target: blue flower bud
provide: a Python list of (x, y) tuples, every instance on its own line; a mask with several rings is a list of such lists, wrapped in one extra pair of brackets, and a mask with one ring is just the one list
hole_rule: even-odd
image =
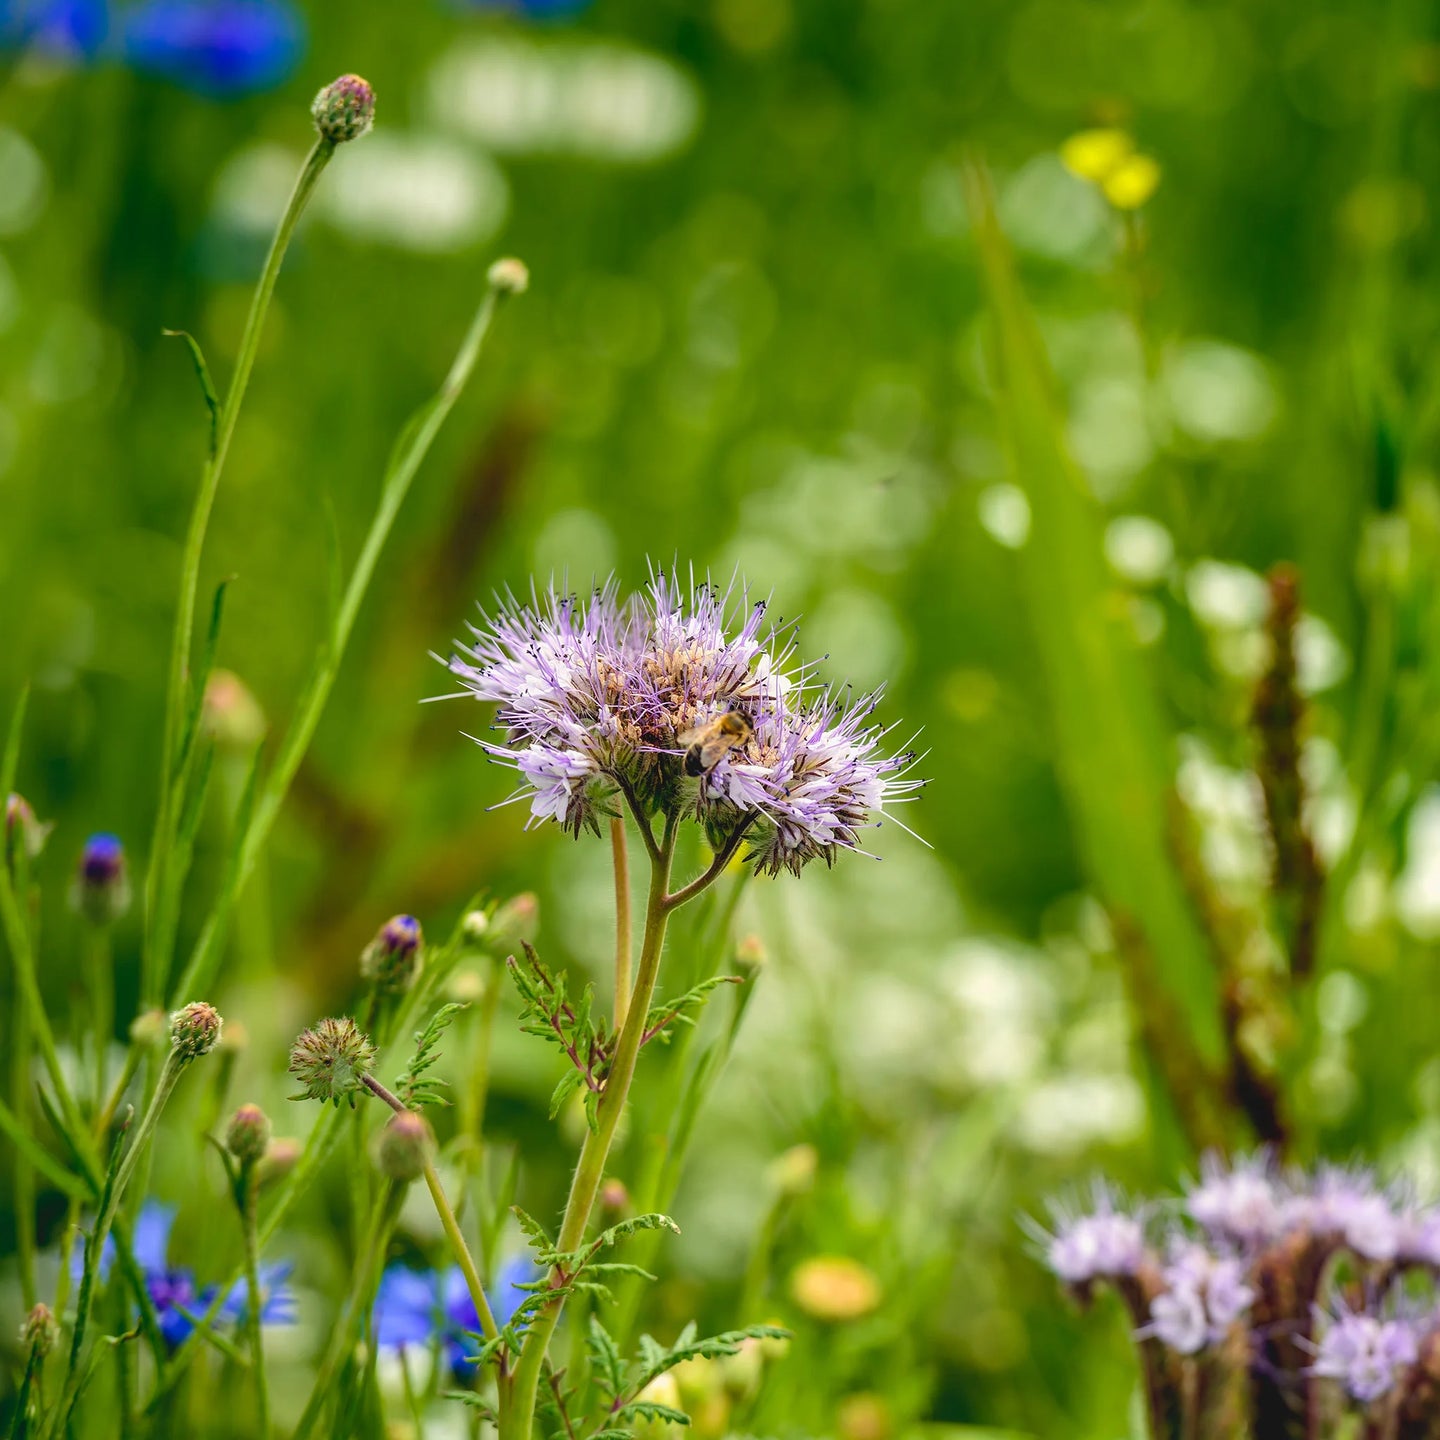
[(395, 915), (383, 925), (375, 937), (362, 953), (360, 963), (362, 977), (383, 992), (405, 992), (411, 987), (418, 973), (422, 957), (423, 933), (419, 922), (413, 916)]
[(131, 894), (123, 845), (116, 835), (101, 832), (91, 836), (84, 846), (71, 890), (71, 905), (76, 911), (98, 927), (112, 924), (129, 909)]

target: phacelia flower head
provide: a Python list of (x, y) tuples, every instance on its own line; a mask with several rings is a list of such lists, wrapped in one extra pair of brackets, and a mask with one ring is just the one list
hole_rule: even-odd
[(1293, 1197), (1287, 1209), (1292, 1226), (1344, 1245), (1364, 1259), (1387, 1262), (1396, 1258), (1401, 1246), (1403, 1225), (1392, 1201), (1377, 1184), (1372, 1174), (1364, 1169), (1323, 1166), (1308, 1186)]
[(375, 109), (375, 94), (369, 83), (359, 76), (347, 73), (320, 89), (312, 104), (311, 113), (319, 134), (333, 144), (344, 143), (361, 137), (372, 128)]
[(1420, 1326), (1413, 1317), (1355, 1312), (1341, 1306), (1327, 1321), (1316, 1350), (1312, 1373), (1338, 1381), (1352, 1398), (1366, 1405), (1387, 1395), (1416, 1361), (1419, 1353)]
[(1215, 1155), (1206, 1155), (1202, 1161), (1201, 1179), (1186, 1194), (1185, 1205), (1189, 1215), (1213, 1237), (1224, 1244), (1255, 1248), (1271, 1241), (1285, 1228), (1288, 1192), (1276, 1175), (1270, 1156), (1262, 1154), (1229, 1165)]
[(809, 667), (790, 664), (795, 638), (767, 622), (765, 602), (752, 604), (743, 589), (722, 591), (706, 582), (685, 587), (658, 571), (644, 592), (623, 602), (612, 580), (585, 599), (533, 591), (527, 604), (508, 597), (447, 663), (470, 694), (498, 705), (495, 722), (504, 739), (479, 742), (491, 757), (518, 770), (524, 783), (512, 798), (529, 800), (532, 824), (552, 819), (574, 833), (599, 827), (599, 815), (613, 812), (620, 792), (647, 814), (689, 815), (703, 823), (712, 847), (722, 853), (747, 841), (751, 863), (771, 873), (860, 848), (860, 830), (876, 823), (888, 805), (911, 797), (921, 782), (903, 777), (913, 757), (884, 753), (884, 731), (871, 722), (877, 697), (846, 703), (814, 686)]
[(243, 1167), (255, 1165), (267, 1153), (272, 1135), (271, 1120), (257, 1104), (243, 1104), (236, 1110), (227, 1127), (225, 1141), (227, 1150)]
[(337, 1107), (342, 1098), (348, 1098), (353, 1108), (355, 1094), (362, 1086), (365, 1077), (373, 1070), (376, 1054), (374, 1045), (349, 1017), (325, 1018), (298, 1037), (291, 1050), (289, 1069), (305, 1088), (291, 1099), (333, 1100)]
[[(376, 1344), (382, 1351), (394, 1353), (409, 1347), (427, 1347), (437, 1340), (442, 1344), (449, 1373), (459, 1380), (469, 1380), (475, 1368), (469, 1357), (478, 1349), (481, 1324), (461, 1271), (457, 1265), (442, 1273), (416, 1270), (397, 1262), (384, 1270), (374, 1303), (374, 1329)], [(528, 1256), (520, 1255), (505, 1262), (486, 1297), (498, 1326), (508, 1325), (527, 1292), (520, 1288), (536, 1279), (536, 1271)]]
[(286, 0), (144, 0), (121, 11), (121, 40), (126, 57), (137, 70), (157, 75), (201, 94), (227, 98), (266, 91), (282, 83), (292, 72), (304, 49), (305, 29), (299, 11)]
[(1078, 1213), (1059, 1204), (1051, 1207), (1053, 1230), (1036, 1229), (1036, 1237), (1043, 1246), (1046, 1261), (1055, 1276), (1069, 1286), (1082, 1288), (1102, 1280), (1113, 1281), (1135, 1277), (1150, 1255), (1142, 1219), (1124, 1210), (1114, 1192), (1102, 1184), (1095, 1184), (1090, 1210)]
[(361, 955), (360, 968), (362, 977), (382, 992), (395, 993), (407, 991), (414, 982), (421, 964), (423, 935), (419, 921), (408, 915), (396, 915), (385, 923)]
[(1222, 1342), (1235, 1324), (1245, 1317), (1256, 1296), (1253, 1287), (1246, 1282), (1244, 1264), (1233, 1256), (1214, 1256), (1203, 1246), (1183, 1241), (1174, 1248), (1162, 1272), (1163, 1290), (1150, 1301), (1151, 1322), (1144, 1332), (1153, 1335), (1173, 1351), (1189, 1355)]
[(38, 858), (53, 827), (38, 821), (32, 808), (23, 797), (11, 792), (6, 798), (4, 846), (0, 859), (12, 868), (22, 852), (28, 862)]
[(72, 885), (70, 898), (72, 908), (93, 924), (102, 926), (112, 924), (128, 910), (131, 900), (125, 852), (119, 837), (109, 833), (96, 833), (87, 840), (81, 853)]
[(206, 1055), (219, 1043), (223, 1026), (222, 1018), (212, 1005), (205, 1002), (193, 1002), (172, 1014), (170, 1027), (172, 1055), (183, 1064)]

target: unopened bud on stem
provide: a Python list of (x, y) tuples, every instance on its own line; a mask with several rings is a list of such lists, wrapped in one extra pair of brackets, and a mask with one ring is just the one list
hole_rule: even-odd
[(171, 1015), (170, 1031), (172, 1055), (184, 1064), (208, 1054), (219, 1042), (223, 1026), (222, 1018), (212, 1005), (205, 1002), (193, 1002)]
[(412, 1182), (423, 1173), (431, 1154), (433, 1139), (429, 1126), (422, 1116), (411, 1110), (394, 1114), (378, 1135), (376, 1145), (376, 1160), (380, 1171), (391, 1179), (404, 1183)]
[(320, 90), (312, 104), (311, 113), (318, 131), (323, 138), (337, 145), (359, 138), (369, 131), (373, 124), (375, 105), (375, 94), (368, 82), (356, 75), (348, 74), (340, 77)]
[(225, 1139), (226, 1147), (232, 1156), (244, 1167), (252, 1166), (265, 1156), (270, 1144), (272, 1125), (267, 1115), (257, 1104), (244, 1104), (237, 1109), (228, 1125)]

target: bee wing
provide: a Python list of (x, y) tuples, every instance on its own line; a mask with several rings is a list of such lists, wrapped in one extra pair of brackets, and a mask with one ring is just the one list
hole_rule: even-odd
[(703, 740), (705, 736), (707, 726), (695, 726), (677, 735), (677, 745), (684, 747), (688, 747)]

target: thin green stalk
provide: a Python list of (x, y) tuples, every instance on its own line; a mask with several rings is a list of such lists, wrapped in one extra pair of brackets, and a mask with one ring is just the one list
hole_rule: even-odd
[(178, 885), (171, 872), (180, 807), (176, 772), (187, 707), (187, 674), (192, 644), (201, 555), (218, 486), (258, 350), (263, 325), (286, 251), (301, 215), (335, 149), (334, 141), (319, 138), (305, 161), (275, 233), (251, 303), (228, 392), (215, 420), (211, 445), (192, 512), (182, 555), (180, 592), (169, 662), (157, 821), (146, 886), (146, 934), (142, 960), (142, 1005), (153, 1005), (163, 999), (178, 915)]
[(332, 1332), (331, 1342), (322, 1360), (309, 1401), (293, 1433), (292, 1440), (306, 1440), (320, 1418), (338, 1373), (352, 1344), (357, 1321), (367, 1310), (377, 1285), (390, 1234), (398, 1218), (404, 1197), (405, 1186), (388, 1180), (373, 1206), (365, 1240), (358, 1255), (351, 1287)]
[(631, 935), (632, 929), (627, 839), (624, 815), (620, 813), (611, 818), (610, 827), (613, 860), (616, 914), (616, 944), (614, 974), (614, 1027), (617, 1032), (623, 1028), (629, 1003), (632, 983), (631, 964)]
[(380, 502), (315, 669), (275, 763), (263, 786), (240, 844), (237, 862), (227, 887), (208, 919), (175, 992), (182, 997), (207, 988), (217, 967), (234, 901), (253, 871), (327, 703), (360, 608), (397, 515), (417, 471), (474, 370), (498, 304), (508, 292), (492, 281), (438, 394), (412, 420), (401, 437), (382, 486)]
[[(499, 1332), (488, 1302), (479, 1273), (468, 1245), (439, 1177), (433, 1157), (427, 1157), (423, 1173), (426, 1184), (455, 1258), (460, 1267), (486, 1339), (494, 1340)], [(404, 1113), (407, 1107), (379, 1081), (367, 1074), (362, 1081), (365, 1087), (397, 1113)]]
[(241, 1216), (244, 1244), (247, 1295), (246, 1318), (250, 1359), (255, 1378), (258, 1415), (257, 1440), (269, 1440), (271, 1433), (271, 1413), (268, 1377), (263, 1344), (263, 1304), (259, 1279), (258, 1212), (258, 1180), (255, 1165), (251, 1163), (244, 1166), (241, 1182)]
[[(35, 1211), (36, 1197), (35, 1170), (29, 1156), (23, 1149), (16, 1148), (13, 1164), (13, 1187), (17, 1250), (19, 1262), (23, 1304), (27, 1314), (36, 1302), (35, 1255)], [(29, 1016), (23, 1004), (13, 1008), (11, 1036), (11, 1097), (18, 1128), (23, 1135), (25, 1120), (29, 1112), (31, 1051)]]
[(468, 1163), (472, 1174), (480, 1173), (484, 1154), (484, 1124), (489, 1085), (494, 1026), (500, 1000), (504, 970), (504, 958), (494, 954), (479, 1005), (475, 1042), (470, 1063), (470, 1081), (465, 1093), (461, 1132), (469, 1138)]
[(106, 1063), (114, 1026), (114, 992), (113, 963), (110, 932), (106, 926), (88, 926), (84, 943), (84, 959), (94, 1030), (93, 1083), (94, 1104), (98, 1115), (105, 1102)]
[[(597, 1128), (587, 1131), (573, 1179), (556, 1247), (560, 1252), (573, 1252), (581, 1247), (632, 1081), (657, 979), (671, 905), (668, 887), (677, 831), (674, 814), (666, 818), (665, 830), (652, 865), (640, 959), (631, 1004), (597, 1111)], [(511, 1386), (508, 1410), (500, 1440), (531, 1440), (537, 1393), (547, 1349), (563, 1307), (563, 1298), (552, 1300), (533, 1320), (526, 1335)]]

